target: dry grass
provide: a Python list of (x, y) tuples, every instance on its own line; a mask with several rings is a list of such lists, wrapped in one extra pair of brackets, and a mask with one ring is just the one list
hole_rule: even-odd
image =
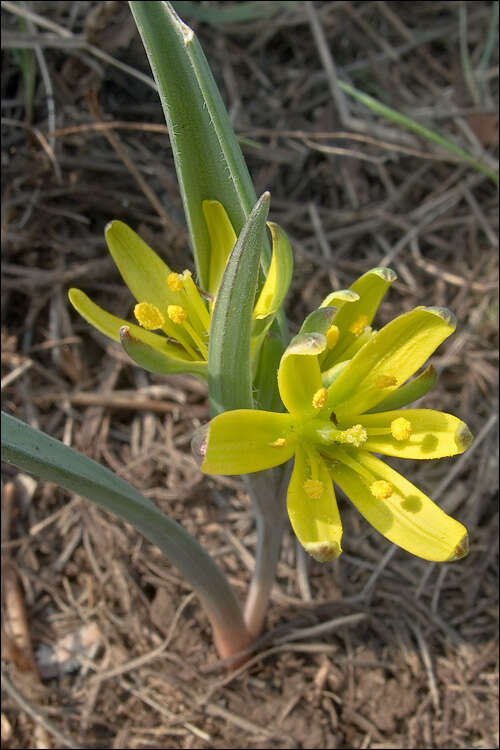
[[(293, 331), (332, 288), (344, 288), (371, 266), (390, 264), (399, 277), (381, 308), (378, 324), (419, 304), (446, 305), (458, 316), (458, 331), (432, 358), (442, 377), (425, 405), (456, 413), (469, 424), (477, 440), (461, 458), (410, 467), (407, 475), (470, 528), (471, 553), (462, 563), (437, 567), (394, 550), (343, 502), (345, 553), (334, 565), (303, 563), (290, 533), (285, 539), (265, 635), (252, 662), (229, 677), (218, 667), (204, 616), (180, 576), (137, 533), (80, 499), (6, 469), (3, 502), (4, 639), (5, 688), (1, 729), (3, 747), (197, 748), (492, 748), (497, 744), (497, 510), (498, 240), (497, 189), (487, 177), (345, 97), (336, 84), (336, 75), (448, 137), (491, 167), (498, 154), (498, 62), (496, 50), (484, 61), (493, 3), (315, 2), (295, 4), (266, 20), (216, 26), (194, 23), (239, 134), (257, 191), (271, 190), (273, 219), (286, 228), (295, 250), (296, 268), (287, 309)], [(111, 467), (183, 524), (213, 554), (243, 596), (253, 562), (255, 533), (247, 497), (239, 480), (201, 477), (189, 452), (190, 434), (208, 417), (206, 392), (189, 377), (156, 378), (143, 373), (72, 313), (66, 299), (67, 288), (76, 284), (117, 314), (126, 314), (131, 302), (105, 249), (102, 229), (111, 218), (128, 222), (179, 271), (191, 265), (177, 183), (157, 95), (145, 82), (150, 73), (126, 3), (39, 2), (30, 6), (40, 19), (20, 21), (7, 1), (2, 8), (4, 39), (2, 90), (2, 388), (6, 410)], [(14, 48), (23, 36), (33, 43), (34, 94), (29, 96), (29, 58), (22, 76)]]

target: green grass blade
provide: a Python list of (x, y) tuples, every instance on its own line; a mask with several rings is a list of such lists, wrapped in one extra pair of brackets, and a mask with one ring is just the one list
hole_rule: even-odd
[(351, 97), (362, 103), (372, 111), (432, 142), (441, 146), (467, 164), (486, 175), (497, 185), (499, 184), (499, 174), (480, 162), (470, 154), (446, 138), (431, 130), (399, 112), (385, 105), (367, 94), (364, 93), (344, 82), (339, 81), (340, 88)]
[(172, 3), (176, 11), (190, 18), (215, 25), (239, 23), (259, 20), (265, 18), (269, 18), (288, 7), (292, 8), (298, 4), (295, 0), (279, 0), (265, 1), (253, 0), (249, 2), (239, 2), (229, 6), (219, 6), (213, 2), (206, 6), (199, 3), (186, 0), (179, 0)]

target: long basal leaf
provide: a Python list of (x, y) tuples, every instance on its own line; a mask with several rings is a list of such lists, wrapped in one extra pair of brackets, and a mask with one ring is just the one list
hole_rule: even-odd
[(227, 632), (229, 626), (237, 631), (245, 632), (241, 611), (233, 591), (225, 578), (210, 556), (205, 551), (180, 525), (166, 516), (148, 499), (126, 482), (101, 465), (51, 437), (2, 412), (1, 420), (2, 434), (2, 460), (44, 480), (54, 482), (69, 491), (82, 496), (134, 526), (145, 538), (158, 547), (186, 578), (196, 591), (215, 629)]
[[(169, 131), (182, 197), (201, 285), (208, 290), (210, 258), (210, 246), (208, 233), (202, 210), (203, 200), (218, 200), (224, 207), (238, 236), (256, 201), (255, 191), (225, 107), (201, 47), (194, 33), (178, 16), (170, 3), (154, 1), (144, 2), (134, 1), (129, 3), (144, 44), (157, 85)], [(270, 263), (270, 249), (268, 245), (266, 261)]]

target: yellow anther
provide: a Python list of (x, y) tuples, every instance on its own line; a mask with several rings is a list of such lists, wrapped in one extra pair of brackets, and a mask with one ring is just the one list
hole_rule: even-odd
[(183, 280), (182, 275), (175, 272), (173, 272), (168, 275), (167, 282), (168, 286), (171, 291), (178, 292), (183, 289)]
[(324, 387), (322, 387), (316, 391), (313, 396), (312, 401), (312, 405), (315, 409), (319, 409), (323, 407), (326, 403), (328, 395), (328, 390)]
[(272, 447), (284, 447), (286, 444), (286, 439), (284, 438), (277, 438), (277, 439), (270, 443), (269, 445)]
[(399, 441), (403, 441), (407, 440), (410, 436), (412, 432), (412, 426), (410, 421), (403, 417), (401, 417), (396, 419), (391, 422), (391, 433), (394, 438)]
[(368, 325), (369, 319), (366, 315), (362, 315), (350, 326), (349, 331), (358, 336), (362, 333), (367, 325)]
[(327, 347), (330, 351), (334, 348), (338, 341), (340, 333), (339, 329), (336, 325), (332, 325), (327, 331), (325, 335), (326, 339)]
[(309, 479), (304, 482), (303, 487), (305, 492), (309, 498), (313, 499), (318, 500), (322, 497), (324, 490), (324, 483), (320, 480), (313, 479)]
[(391, 375), (380, 375), (375, 378), (375, 384), (376, 388), (380, 389), (384, 389), (393, 386), (397, 385), (397, 380), (395, 376)]
[(159, 309), (153, 304), (146, 302), (142, 302), (135, 305), (134, 310), (134, 315), (141, 326), (148, 330), (155, 330), (161, 328), (165, 322), (165, 318)]
[(344, 442), (354, 445), (354, 447), (359, 448), (367, 439), (367, 433), (365, 428), (361, 424), (357, 424), (349, 428), (343, 432), (344, 436)]
[(168, 305), (167, 310), (168, 316), (174, 323), (181, 324), (186, 320), (187, 314), (183, 307), (178, 305)]
[(388, 481), (384, 480), (377, 480), (371, 484), (370, 489), (371, 494), (377, 499), (381, 500), (389, 498), (393, 493), (393, 487)]

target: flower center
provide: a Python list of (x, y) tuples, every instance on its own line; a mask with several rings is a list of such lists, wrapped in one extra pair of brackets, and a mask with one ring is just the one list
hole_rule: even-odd
[(310, 420), (302, 426), (302, 434), (313, 443), (328, 446), (335, 444), (341, 444), (350, 445), (356, 448), (361, 447), (367, 440), (367, 432), (362, 424), (356, 424), (346, 429), (341, 430), (337, 428), (329, 421), (323, 418), (319, 418)]
[(194, 360), (208, 360), (208, 339), (210, 324), (210, 314), (202, 297), (192, 278), (191, 272), (187, 270), (182, 273), (171, 272), (167, 280), (168, 289), (165, 301), (165, 306), (160, 309), (155, 305), (147, 301), (139, 302), (134, 309), (134, 313), (140, 325), (149, 330), (161, 329), (169, 337), (176, 340)]

